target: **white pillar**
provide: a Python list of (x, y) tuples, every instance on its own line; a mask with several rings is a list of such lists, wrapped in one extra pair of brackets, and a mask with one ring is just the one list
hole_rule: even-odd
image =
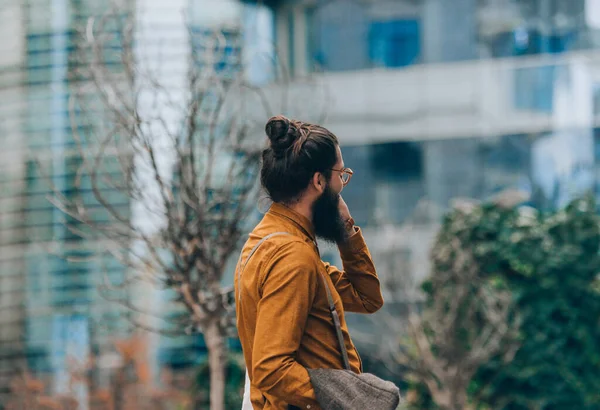
[(277, 74), (276, 71), (277, 66), (274, 60), (275, 56), (275, 38), (274, 34), (275, 24), (272, 11), (268, 6), (249, 4), (244, 6), (244, 10), (242, 14), (243, 24), (243, 42), (242, 46), (243, 62), (246, 77), (251, 84), (256, 85), (263, 85), (274, 79)]
[(576, 197), (594, 188), (594, 172), (593, 107), (592, 81), (589, 70), (589, 63), (581, 59), (572, 59), (568, 65), (557, 67), (558, 74), (555, 81), (553, 97), (553, 133), (535, 143), (532, 148), (532, 175), (534, 182), (540, 189), (545, 205), (553, 207), (562, 207)]
[[(174, 134), (181, 123), (183, 114), (173, 106), (184, 102), (187, 97), (188, 90), (186, 82), (190, 45), (188, 30), (185, 20), (185, 13), (187, 9), (188, 0), (171, 0), (165, 3), (153, 0), (138, 0), (136, 14), (137, 23), (135, 56), (141, 67), (140, 72), (150, 71), (153, 76), (166, 91), (162, 91), (156, 96), (157, 89), (146, 88), (139, 99), (138, 111), (142, 119), (147, 120), (152, 117), (159, 117), (164, 120), (170, 133)], [(132, 202), (132, 223), (148, 235), (156, 234), (166, 225), (166, 221), (147, 208), (155, 206), (160, 211), (162, 204), (159, 188), (149, 167), (148, 157), (140, 154), (135, 160), (139, 179), (146, 185), (143, 199)], [(162, 178), (167, 181), (171, 179), (175, 157), (170, 147), (170, 137), (157, 120), (144, 125), (144, 131), (153, 135), (152, 143), (156, 153), (159, 173)], [(152, 284), (143, 282), (134, 291), (135, 304), (142, 309), (165, 317), (168, 312), (165, 293)], [(157, 383), (160, 370), (157, 355), (161, 337), (157, 334), (148, 333), (148, 357), (153, 381)], [(145, 325), (158, 328), (165, 324), (158, 318), (147, 315), (140, 319)], [(136, 252), (145, 252), (143, 243), (133, 244)], [(137, 79), (142, 86), (145, 78), (141, 77)]]

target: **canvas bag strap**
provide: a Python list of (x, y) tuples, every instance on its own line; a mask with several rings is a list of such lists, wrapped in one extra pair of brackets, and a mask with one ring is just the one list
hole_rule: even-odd
[(345, 345), (341, 328), (340, 318), (338, 313), (332, 296), (331, 291), (323, 274), (321, 272), (321, 275), (327, 295), (328, 302), (330, 311), (335, 327), (336, 333), (344, 367), (347, 370), (351, 370), (349, 363), (348, 354)]
[[(281, 235), (291, 235), (290, 233), (284, 232), (276, 232), (268, 235), (264, 237), (253, 247), (248, 256), (242, 266), (241, 261), (242, 255), (240, 254), (238, 265), (238, 284), (241, 284), (241, 277), (242, 273), (246, 266), (248, 262), (262, 243), (274, 236)], [(240, 290), (238, 297), (238, 301), (241, 301), (241, 285)]]

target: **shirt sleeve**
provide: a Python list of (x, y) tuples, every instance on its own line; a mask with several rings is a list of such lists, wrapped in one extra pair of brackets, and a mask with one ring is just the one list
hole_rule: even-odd
[(380, 284), (373, 261), (360, 229), (356, 227), (356, 231), (349, 239), (346, 243), (339, 246), (339, 250), (343, 265), (343, 270), (327, 263), (324, 264), (342, 300), (345, 311), (360, 313), (373, 313), (380, 309), (383, 305), (383, 297), (381, 291)]
[(317, 287), (318, 271), (318, 259), (312, 250), (303, 242), (292, 242), (281, 246), (271, 258), (267, 265), (266, 274), (261, 287), (261, 296), (257, 309), (257, 319), (252, 358), (253, 376), (253, 384), (261, 391), (301, 408), (320, 409), (306, 369), (295, 360), (296, 353), (300, 345)]

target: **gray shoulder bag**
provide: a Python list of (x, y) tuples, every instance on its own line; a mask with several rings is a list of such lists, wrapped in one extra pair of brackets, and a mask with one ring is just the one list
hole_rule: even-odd
[[(344, 370), (332, 369), (307, 369), (318, 402), (323, 410), (396, 410), (400, 401), (400, 393), (398, 387), (391, 382), (383, 380), (372, 374), (368, 373), (356, 374), (350, 368), (347, 351), (344, 343), (339, 316), (329, 287), (323, 273), (321, 277), (326, 291), (329, 307), (333, 321), (344, 367)], [(257, 249), (264, 241), (275, 235), (293, 235), (286, 232), (276, 232), (266, 236), (259, 241), (251, 251), (245, 262), (244, 267)], [(237, 273), (241, 278), (241, 270)], [(295, 409), (294, 405), (288, 408)], [(241, 300), (241, 291), (239, 296)]]
[(318, 401), (322, 409), (329, 410), (396, 410), (400, 401), (400, 393), (398, 387), (391, 382), (383, 380), (372, 374), (368, 373), (356, 374), (350, 368), (347, 351), (344, 343), (339, 316), (334, 303), (331, 291), (323, 274), (321, 275), (326, 291), (331, 314), (335, 328), (344, 367), (344, 370), (330, 369), (307, 369)]

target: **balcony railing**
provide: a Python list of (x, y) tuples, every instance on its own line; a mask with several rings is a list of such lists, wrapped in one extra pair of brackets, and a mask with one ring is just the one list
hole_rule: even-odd
[[(337, 73), (320, 74), (311, 79), (329, 100), (326, 106), (327, 120), (325, 124), (341, 137), (343, 144), (349, 145), (400, 140), (417, 140), (476, 137), (544, 132), (564, 128), (595, 127), (600, 121), (594, 107), (596, 84), (600, 84), (600, 53), (595, 50), (582, 52), (501, 59), (491, 59), (453, 63), (416, 65), (401, 69), (374, 69)], [(305, 81), (300, 81), (291, 88), (305, 88)], [(314, 104), (321, 104), (320, 95), (315, 95)]]

